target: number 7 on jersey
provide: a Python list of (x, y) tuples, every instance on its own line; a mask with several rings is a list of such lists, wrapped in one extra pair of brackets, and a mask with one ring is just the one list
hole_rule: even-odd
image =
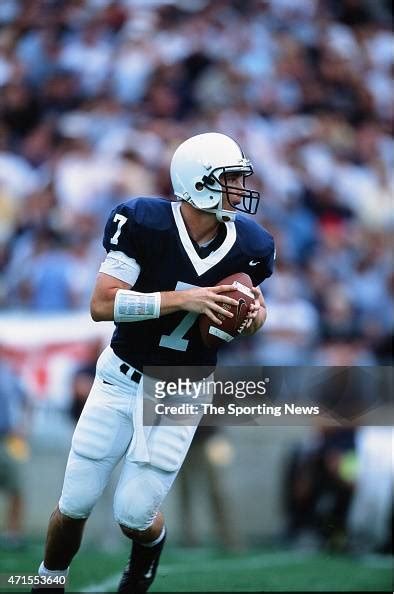
[[(189, 312), (183, 317), (179, 323), (169, 335), (162, 335), (159, 344), (160, 346), (181, 351), (186, 351), (190, 340), (183, 338), (193, 325), (199, 314), (193, 312)], [(175, 290), (183, 290), (197, 287), (194, 285), (178, 281)]]
[(113, 222), (118, 222), (118, 224), (117, 229), (115, 233), (111, 239), (110, 238), (110, 243), (116, 245), (118, 244), (118, 240), (123, 226), (126, 222), (127, 221), (127, 217), (118, 213), (114, 216)]

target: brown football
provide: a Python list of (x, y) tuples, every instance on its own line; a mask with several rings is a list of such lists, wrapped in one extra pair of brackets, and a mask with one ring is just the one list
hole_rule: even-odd
[(227, 292), (222, 294), (230, 297), (238, 301), (238, 305), (234, 306), (222, 303), (222, 307), (230, 311), (235, 315), (231, 318), (227, 317), (221, 314), (216, 314), (218, 318), (222, 321), (221, 325), (216, 324), (205, 314), (201, 314), (199, 320), (199, 326), (202, 339), (205, 345), (210, 348), (217, 348), (239, 336), (240, 330), (249, 310), (251, 304), (254, 303), (254, 296), (251, 290), (253, 286), (251, 278), (245, 273), (236, 273), (221, 280), (216, 286), (221, 285), (235, 285), (236, 290)]

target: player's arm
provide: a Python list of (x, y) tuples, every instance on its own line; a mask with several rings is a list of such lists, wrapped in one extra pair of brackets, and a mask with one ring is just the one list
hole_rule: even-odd
[(174, 291), (151, 293), (141, 293), (133, 291), (130, 284), (104, 273), (99, 273), (92, 295), (90, 307), (92, 319), (96, 321), (110, 321), (135, 322), (152, 319), (178, 311), (186, 311), (206, 314), (216, 323), (222, 323), (215, 315), (219, 313), (232, 318), (232, 313), (221, 307), (218, 303), (226, 303), (237, 306), (237, 301), (221, 293), (233, 290), (232, 285), (224, 285), (212, 287), (197, 288), (181, 291)]
[(114, 321), (114, 303), (116, 294), (119, 289), (128, 290), (130, 289), (130, 284), (119, 279), (104, 273), (99, 273), (97, 277), (90, 304), (90, 310), (91, 316), (94, 321)]

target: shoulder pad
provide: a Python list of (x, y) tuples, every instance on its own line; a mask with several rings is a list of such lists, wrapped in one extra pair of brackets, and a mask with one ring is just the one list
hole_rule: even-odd
[(152, 241), (151, 236), (152, 230), (163, 230), (167, 228), (171, 225), (171, 209), (170, 202), (166, 200), (158, 198), (136, 198), (120, 204), (111, 212), (105, 227), (103, 241), (103, 245), (107, 252), (112, 250), (121, 251), (141, 264), (144, 258), (144, 252), (148, 251)]
[(167, 228), (173, 223), (171, 204), (172, 201), (157, 197), (140, 197), (128, 201), (123, 205), (130, 210), (130, 215), (135, 221), (139, 225), (153, 229), (162, 230)]

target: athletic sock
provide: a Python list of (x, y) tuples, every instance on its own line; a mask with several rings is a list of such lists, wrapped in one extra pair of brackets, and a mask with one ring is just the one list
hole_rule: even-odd
[(42, 562), (38, 570), (38, 575), (45, 576), (53, 576), (51, 577), (60, 576), (58, 577), (63, 576), (67, 577), (69, 573), (69, 568), (68, 568), (64, 570), (51, 570), (47, 569), (44, 565), (44, 562)]
[(151, 548), (160, 543), (164, 537), (166, 533), (166, 529), (164, 525), (159, 536), (153, 541), (147, 543), (143, 543), (139, 542), (142, 546), (149, 548)]

